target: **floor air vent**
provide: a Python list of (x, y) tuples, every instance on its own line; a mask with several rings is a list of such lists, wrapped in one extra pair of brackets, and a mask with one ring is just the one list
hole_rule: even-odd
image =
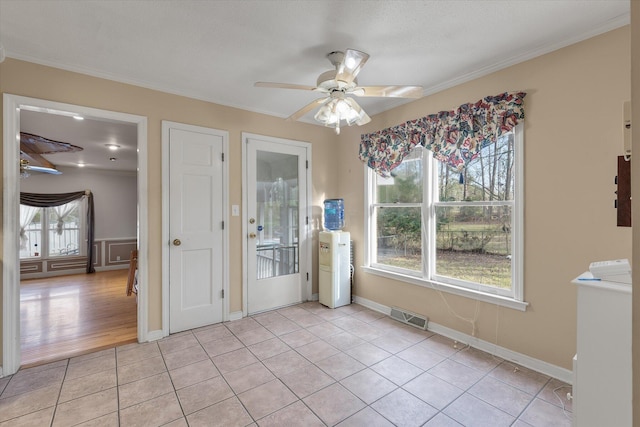
[(407, 311), (399, 308), (392, 307), (390, 317), (401, 322), (414, 326), (421, 329), (426, 330), (428, 322), (428, 318)]

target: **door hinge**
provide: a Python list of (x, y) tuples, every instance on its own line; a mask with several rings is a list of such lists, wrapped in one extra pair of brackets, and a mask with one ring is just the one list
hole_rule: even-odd
[(224, 294), (224, 290), (225, 289), (221, 290), (221, 296), (224, 300), (225, 292)]
[(309, 281), (309, 274), (307, 271), (306, 276), (306, 280)]
[(225, 157), (224, 153), (221, 153), (222, 161), (224, 162), (225, 161)]
[(310, 168), (309, 167), (309, 161), (307, 160), (305, 161), (306, 165), (306, 169)]
[(307, 215), (306, 220), (306, 225), (310, 224), (309, 223), (309, 218)]
[(222, 222), (222, 230), (226, 229), (225, 228), (225, 224), (223, 220)]

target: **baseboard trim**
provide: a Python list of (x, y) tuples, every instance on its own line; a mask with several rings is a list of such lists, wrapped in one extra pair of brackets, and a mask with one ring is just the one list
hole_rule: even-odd
[(3, 370), (1, 365), (0, 368), (0, 378), (3, 378), (4, 374), (3, 376)]
[(146, 341), (149, 342), (155, 341), (161, 339), (165, 337), (163, 330), (156, 330), (154, 331), (149, 331), (146, 335)]
[(313, 294), (312, 293), (311, 297), (309, 301), (319, 301), (319, 294), (317, 293)]
[[(501, 358), (557, 379), (571, 385), (573, 381), (573, 375), (572, 371), (511, 350), (444, 326), (438, 324), (430, 320), (429, 321), (427, 330), (444, 336)], [(355, 303), (356, 303), (386, 315), (390, 314), (391, 308), (359, 296), (355, 296)]]
[(243, 317), (243, 312), (241, 311), (235, 311), (237, 312), (233, 312), (229, 313), (229, 321), (241, 320)]

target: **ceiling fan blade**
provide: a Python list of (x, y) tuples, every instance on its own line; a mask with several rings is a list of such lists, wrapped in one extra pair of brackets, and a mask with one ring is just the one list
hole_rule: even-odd
[(351, 93), (357, 96), (366, 97), (386, 97), (409, 98), (421, 98), (423, 95), (423, 90), (422, 86), (410, 86), (394, 85), (392, 86), (364, 86), (355, 88)]
[(317, 89), (316, 87), (303, 85), (283, 83), (267, 82), (257, 82), (253, 85), (256, 87), (277, 88), (287, 89), (308, 90), (312, 91)]
[(369, 57), (367, 53), (352, 49), (347, 49), (344, 54), (344, 57), (342, 61), (338, 66), (336, 76), (336, 80), (351, 84)]
[(82, 151), (84, 148), (67, 143), (48, 139), (41, 136), (24, 132), (20, 132), (20, 138), (21, 150), (41, 154), (50, 154), (60, 152), (73, 152)]
[(47, 174), (59, 175), (63, 173), (58, 170), (53, 168), (52, 168), (36, 166), (31, 166), (27, 165), (23, 167), (25, 168), (23, 169), (36, 172), (49, 173)]
[(21, 145), (21, 151), (20, 156), (21, 160), (26, 160), (31, 167), (38, 166), (52, 169), (56, 169), (54, 165), (38, 153), (28, 151), (28, 146), (25, 151)]
[(292, 121), (297, 120), (315, 108), (328, 102), (332, 98), (320, 98), (313, 101), (291, 115), (285, 120)]

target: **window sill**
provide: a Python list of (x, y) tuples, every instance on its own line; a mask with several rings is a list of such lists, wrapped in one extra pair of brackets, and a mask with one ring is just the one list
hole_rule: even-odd
[(523, 301), (519, 301), (512, 298), (473, 290), (449, 284), (427, 280), (412, 276), (371, 267), (364, 266), (362, 271), (379, 276), (404, 282), (427, 288), (449, 293), (456, 295), (513, 309), (521, 311), (525, 311), (529, 304)]

